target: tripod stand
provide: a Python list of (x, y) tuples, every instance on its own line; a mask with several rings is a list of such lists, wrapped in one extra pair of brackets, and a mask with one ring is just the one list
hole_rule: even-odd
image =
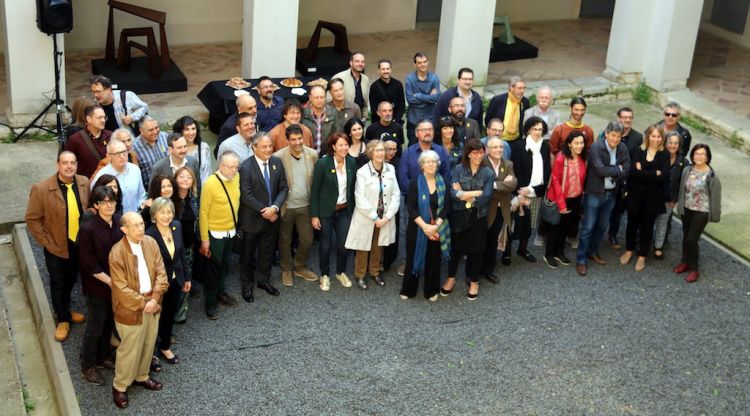
[[(70, 111), (60, 97), (60, 63), (63, 53), (58, 50), (57, 38), (57, 33), (52, 33), (54, 49), (53, 53), (55, 76), (55, 97), (49, 103), (35, 118), (30, 124), (25, 127), (23, 131), (14, 138), (12, 142), (16, 142), (22, 137), (32, 128), (37, 128), (57, 135), (59, 146), (61, 151), (65, 141), (65, 133), (63, 127), (62, 117), (64, 109)], [(52, 106), (56, 106), (56, 123), (55, 130), (44, 126), (36, 124), (41, 118), (45, 116)]]

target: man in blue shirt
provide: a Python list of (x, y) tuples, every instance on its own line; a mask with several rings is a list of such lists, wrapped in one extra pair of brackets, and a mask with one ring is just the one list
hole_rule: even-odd
[(438, 77), (433, 73), (428, 71), (428, 58), (424, 52), (417, 52), (414, 56), (414, 65), (416, 69), (414, 72), (408, 74), (405, 79), (406, 89), (406, 99), (409, 105), (407, 116), (407, 135), (410, 146), (416, 142), (415, 129), (417, 123), (423, 119), (431, 119), (434, 112), (435, 105), (440, 95), (440, 82)]
[(434, 129), (431, 121), (425, 119), (418, 122), (415, 129), (415, 133), (417, 137), (417, 142), (409, 146), (403, 154), (399, 163), (398, 176), (398, 183), (401, 191), (404, 196), (409, 188), (410, 181), (418, 175), (420, 171), (418, 160), (419, 155), (424, 151), (433, 150), (437, 153), (440, 159), (440, 164), (438, 172), (442, 175), (447, 187), (451, 182), (451, 177), (449, 157), (445, 149), (440, 145), (433, 143)]
[(282, 114), (283, 98), (274, 95), (274, 83), (268, 76), (263, 76), (259, 78), (257, 87), (259, 98), (257, 109), (256, 123), (258, 131), (269, 131), (282, 121)]

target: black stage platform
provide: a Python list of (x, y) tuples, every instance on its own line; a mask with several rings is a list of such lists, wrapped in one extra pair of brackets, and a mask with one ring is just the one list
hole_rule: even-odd
[(148, 70), (148, 59), (144, 56), (131, 58), (131, 67), (130, 71), (124, 71), (117, 69), (116, 64), (107, 62), (103, 59), (92, 60), (92, 72), (96, 75), (104, 75), (111, 79), (113, 84), (116, 84), (118, 89), (125, 89), (140, 94), (159, 93), (166, 92), (187, 91), (187, 80), (185, 76), (173, 61), (170, 69), (163, 71), (162, 76), (157, 79), (150, 78)]
[(536, 58), (538, 55), (538, 48), (528, 43), (517, 37), (515, 37), (515, 43), (510, 45), (500, 43), (497, 39), (493, 39), (489, 62), (496, 62), (516, 60)]
[(302, 59), (308, 48), (297, 49), (296, 62), (296, 70), (303, 76), (330, 77), (340, 72), (349, 68), (349, 54), (342, 54), (335, 51), (333, 47), (322, 47), (317, 49), (317, 57), (312, 61), (303, 61)]

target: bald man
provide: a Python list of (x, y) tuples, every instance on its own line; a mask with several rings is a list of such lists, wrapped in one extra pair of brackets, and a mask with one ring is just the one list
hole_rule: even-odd
[(224, 123), (221, 127), (219, 132), (214, 150), (214, 155), (218, 160), (218, 149), (222, 142), (228, 138), (237, 134), (236, 125), (237, 127), (237, 118), (240, 113), (248, 113), (255, 118), (257, 117), (258, 109), (256, 100), (249, 94), (243, 94), (236, 98), (236, 104), (237, 112), (231, 115)]

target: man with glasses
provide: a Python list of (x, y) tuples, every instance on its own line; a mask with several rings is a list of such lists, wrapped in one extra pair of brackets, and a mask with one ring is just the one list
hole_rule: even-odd
[(672, 131), (677, 131), (681, 138), (680, 149), (680, 153), (685, 157), (686, 157), (690, 149), (692, 139), (691, 134), (688, 129), (683, 126), (679, 123), (681, 112), (681, 107), (679, 103), (672, 101), (673, 102), (668, 102), (664, 108), (663, 116), (664, 116), (663, 120), (656, 123), (663, 128), (665, 134)]
[[(136, 126), (139, 120), (148, 113), (148, 105), (144, 102), (134, 93), (130, 91), (113, 90), (111, 80), (103, 75), (97, 75), (91, 78), (90, 83), (91, 91), (99, 105), (101, 105), (107, 117), (106, 124), (106, 129), (110, 131), (125, 127), (130, 129)], [(122, 99), (124, 95), (125, 103)]]
[(204, 256), (208, 257), (218, 271), (217, 280), (210, 287), (204, 284), (205, 300), (205, 308), (208, 319), (214, 320), (219, 318), (218, 309), (218, 302), (228, 306), (237, 305), (237, 299), (226, 293), (225, 280), (228, 273), (232, 251), (232, 245), (237, 232), (237, 219), (240, 202), (240, 181), (238, 173), (240, 163), (239, 156), (230, 150), (220, 154), (218, 162), (219, 168), (214, 174), (209, 176), (203, 184), (200, 197), (199, 220), (199, 228), (201, 243), (199, 251)]
[(72, 135), (66, 142), (63, 149), (69, 151), (76, 155), (78, 162), (78, 169), (77, 173), (89, 178), (94, 174), (101, 159), (106, 156), (106, 147), (111, 135), (111, 131), (105, 129), (105, 123), (107, 119), (104, 111), (100, 105), (93, 105), (86, 108), (84, 111), (86, 122), (85, 128)]
[(168, 155), (167, 133), (160, 131), (160, 127), (158, 123), (153, 117), (147, 115), (141, 120), (140, 130), (140, 134), (136, 139), (133, 147), (137, 155), (144, 185), (148, 184), (151, 176), (151, 172), (154, 164)]
[(524, 79), (518, 76), (512, 76), (509, 82), (508, 92), (493, 97), (490, 101), (485, 118), (487, 122), (492, 118), (498, 118), (503, 121), (504, 128), (504, 132), (501, 138), (507, 141), (514, 141), (522, 137), (522, 132), (524, 116), (525, 111), (530, 108), (530, 102), (525, 96), (526, 83)]
[(257, 87), (259, 99), (257, 111), (256, 123), (259, 131), (269, 131), (282, 121), (282, 108), (284, 101), (281, 97), (274, 95), (274, 82), (267, 76), (263, 76), (259, 78)]
[(554, 101), (554, 97), (551, 87), (547, 86), (542, 86), (537, 90), (536, 95), (537, 105), (534, 106), (524, 111), (523, 122), (530, 118), (535, 116), (544, 120), (548, 127), (548, 132), (544, 137), (544, 139), (549, 139), (552, 129), (561, 123), (560, 115), (558, 111), (551, 107)]
[(465, 117), (475, 120), (480, 131), (483, 125), (482, 123), (483, 105), (481, 96), (476, 91), (472, 89), (474, 76), (473, 70), (469, 68), (462, 68), (458, 70), (457, 87), (450, 88), (440, 95), (435, 107), (435, 112), (433, 116), (434, 124), (436, 124), (441, 117), (451, 114), (449, 109), (451, 101), (455, 97), (461, 97), (464, 101), (464, 111)]
[(122, 197), (123, 213), (128, 212), (136, 212), (141, 208), (143, 203), (146, 199), (146, 193), (141, 174), (140, 168), (135, 164), (128, 162), (128, 153), (125, 144), (119, 140), (113, 139), (107, 144), (107, 156), (111, 162), (98, 171), (91, 183), (92, 186), (96, 183), (100, 176), (107, 174), (115, 176), (118, 180)]
[[(479, 124), (472, 119), (466, 119), (466, 110), (464, 98), (459, 97), (454, 97), (450, 100), (449, 109), (449, 115), (443, 117), (449, 117), (452, 119), (454, 128), (453, 144), (457, 146), (462, 146), (470, 139), (475, 138), (479, 139), (481, 136)], [(442, 145), (441, 135), (437, 134), (437, 143)]]
[[(393, 166), (395, 171), (398, 172), (400, 163), (399, 149), (402, 147), (391, 137), (384, 140), (385, 154), (385, 161)], [(399, 238), (396, 238), (392, 244), (383, 248), (383, 254), (381, 258), (383, 269), (384, 271), (388, 271), (393, 262), (395, 261), (398, 256)], [(396, 212), (394, 219), (396, 226), (396, 236), (400, 236), (400, 210)]]
[(502, 137), (504, 130), (504, 126), (502, 122), (499, 118), (494, 118), (489, 120), (487, 124), (487, 135), (481, 139), (482, 143), (486, 146), (488, 145), (490, 139), (495, 138), (500, 138), (503, 147), (502, 156), (503, 160), (511, 160), (511, 149), (510, 145), (508, 141), (502, 139)]

